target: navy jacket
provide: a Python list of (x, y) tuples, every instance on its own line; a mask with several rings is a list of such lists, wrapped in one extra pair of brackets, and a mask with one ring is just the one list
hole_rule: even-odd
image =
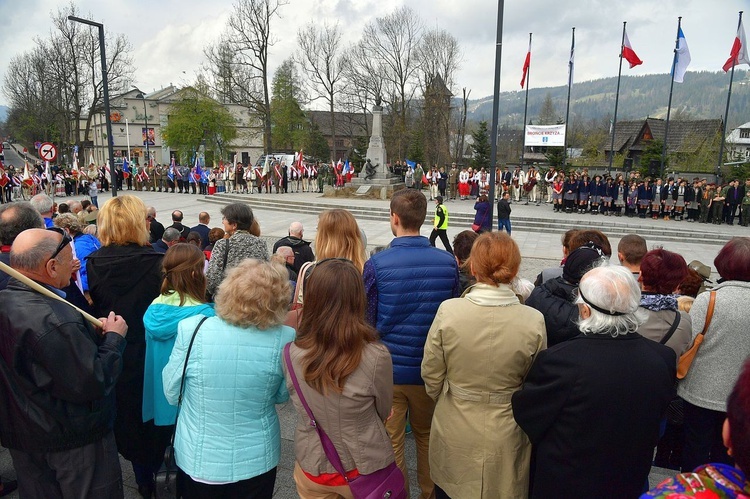
[(422, 236), (395, 237), (388, 249), (372, 256), (366, 263), (364, 269), (364, 278), (368, 299), (368, 318), (378, 331), (382, 341), (390, 351), (393, 361), (394, 385), (422, 385), (421, 365), (426, 337), (440, 304), (444, 301), (458, 296), (460, 292), (458, 270), (454, 256), (446, 251), (430, 246), (429, 240)]
[(640, 185), (638, 186), (637, 195), (637, 199), (642, 200), (649, 200), (649, 202), (652, 198), (651, 190), (651, 186), (646, 187), (645, 183)]

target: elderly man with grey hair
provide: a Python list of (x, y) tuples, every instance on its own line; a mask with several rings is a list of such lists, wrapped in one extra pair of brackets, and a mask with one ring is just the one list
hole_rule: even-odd
[[(0, 292), (0, 323), (3, 334), (0, 350), (3, 374), (0, 378), (0, 443), (9, 450), (17, 476), (20, 497), (123, 497), (121, 470), (112, 428), (115, 414), (114, 387), (122, 369), (127, 325), (123, 319), (111, 312), (102, 322), (101, 330), (96, 329), (68, 304), (39, 293), (20, 280), (11, 278), (6, 289)], [(62, 289), (70, 282), (74, 259), (69, 236), (61, 230), (28, 229), (17, 236), (11, 248), (11, 265), (22, 274), (57, 295), (64, 296)]]
[(658, 441), (661, 421), (673, 396), (676, 372), (675, 353), (670, 348), (640, 336), (637, 331), (643, 320), (639, 311), (640, 289), (630, 270), (619, 266), (603, 265), (592, 269), (583, 276), (578, 289), (579, 326), (580, 335), (541, 352), (529, 372), (522, 388), (511, 397), (514, 418), (536, 449), (531, 498), (562, 497), (594, 497), (625, 498), (638, 497), (643, 491), (650, 470), (654, 447)]
[(181, 233), (178, 229), (173, 227), (168, 227), (164, 232), (161, 239), (152, 244), (152, 246), (156, 252), (164, 254), (170, 247), (180, 242)]
[(47, 228), (54, 226), (52, 219), (54, 211), (54, 202), (48, 195), (41, 193), (32, 197), (30, 201), (31, 205), (40, 213), (43, 218)]

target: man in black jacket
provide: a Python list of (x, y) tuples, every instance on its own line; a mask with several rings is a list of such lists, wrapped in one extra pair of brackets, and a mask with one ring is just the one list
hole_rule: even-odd
[[(14, 278), (0, 294), (0, 328), (4, 334), (0, 349), (0, 442), (9, 449), (17, 475), (20, 497), (105, 497), (123, 497), (122, 478), (112, 427), (114, 416), (114, 386), (121, 371), (127, 323), (113, 313), (102, 319), (102, 333), (95, 330), (77, 311), (66, 304), (41, 294)], [(30, 229), (18, 235), (11, 249), (11, 264), (17, 270), (55, 294), (69, 284), (74, 259), (69, 236), (55, 231)]]
[(180, 210), (176, 210), (172, 212), (172, 225), (169, 227), (173, 227), (180, 231), (180, 238), (183, 243), (187, 238), (190, 232), (190, 228), (182, 224), (183, 218), (183, 214)]
[(310, 243), (302, 239), (304, 230), (301, 222), (294, 222), (289, 226), (288, 236), (280, 239), (273, 245), (273, 252), (276, 253), (279, 247), (284, 246), (292, 248), (295, 258), (293, 267), (294, 271), (298, 273), (304, 263), (315, 261), (315, 257), (311, 248)]
[(509, 236), (511, 233), (511, 225), (510, 216), (512, 209), (510, 205), (510, 193), (506, 191), (498, 202), (497, 207), (498, 231), (502, 231), (504, 227)]

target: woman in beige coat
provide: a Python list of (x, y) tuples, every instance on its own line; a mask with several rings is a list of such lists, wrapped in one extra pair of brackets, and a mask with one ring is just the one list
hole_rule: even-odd
[(528, 498), (528, 487), (531, 446), (527, 437), (515, 422), (511, 408), (511, 395), (520, 388), (536, 354), (546, 347), (545, 325), (542, 313), (520, 303), (509, 284), (517, 274), (521, 259), (518, 247), (511, 237), (503, 233), (494, 232), (481, 235), (474, 244), (469, 259), (470, 269), (478, 282), (461, 297), (442, 302), (427, 337), (421, 370), (427, 393), (437, 402), (432, 422), (429, 450), (431, 477), (436, 485), (436, 497), (471, 498), (487, 497)]

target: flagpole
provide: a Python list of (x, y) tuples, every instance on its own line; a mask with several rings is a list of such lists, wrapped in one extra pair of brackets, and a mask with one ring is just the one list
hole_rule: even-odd
[[(524, 114), (523, 125), (522, 146), (520, 162), (520, 166), (522, 171), (523, 171), (525, 152), (525, 130), (527, 117), (528, 99), (530, 83), (530, 77), (531, 61), (527, 67), (526, 80), (526, 88), (525, 97)], [(531, 51), (532, 33), (529, 33), (529, 52)]]
[(678, 56), (679, 42), (679, 36), (681, 25), (681, 15), (678, 18), (678, 24), (673, 59), (670, 83), (670, 89), (668, 101), (668, 107), (665, 125), (665, 132), (661, 156), (660, 169), (660, 177), (663, 179), (664, 175), (669, 127), (674, 84), (675, 70)]
[(571, 55), (568, 66), (569, 66), (569, 75), (566, 110), (564, 143), (563, 158), (563, 169), (565, 169), (567, 165), (567, 143), (569, 124), (570, 98), (572, 85), (573, 83), (574, 56), (575, 42), (575, 26), (572, 30)]
[[(724, 160), (723, 156), (724, 154), (724, 146), (728, 116), (732, 89), (733, 79), (736, 63), (734, 63), (731, 68), (729, 88), (728, 93), (724, 121), (722, 129), (722, 134), (717, 169), (717, 183), (719, 183), (721, 179)], [(739, 18), (737, 31), (739, 32), (742, 22), (742, 17), (743, 11), (739, 11)]]
[(623, 28), (622, 35), (620, 56), (617, 85), (616, 90), (616, 97), (614, 113), (612, 124), (612, 132), (610, 154), (607, 172), (608, 176), (611, 172), (614, 155), (614, 146), (616, 127), (617, 113), (618, 109), (620, 85), (624, 44), (627, 22), (623, 22)]
[[(498, 13), (497, 18), (496, 41), (495, 67), (493, 101), (493, 108), (491, 130), (490, 178), (489, 201), (491, 207), (494, 206), (495, 193), (497, 142), (497, 131), (499, 119), (499, 99), (501, 76), (501, 64), (502, 44), (504, 0), (498, 0)], [(490, 209), (488, 214), (491, 228), (493, 225), (493, 209)]]

